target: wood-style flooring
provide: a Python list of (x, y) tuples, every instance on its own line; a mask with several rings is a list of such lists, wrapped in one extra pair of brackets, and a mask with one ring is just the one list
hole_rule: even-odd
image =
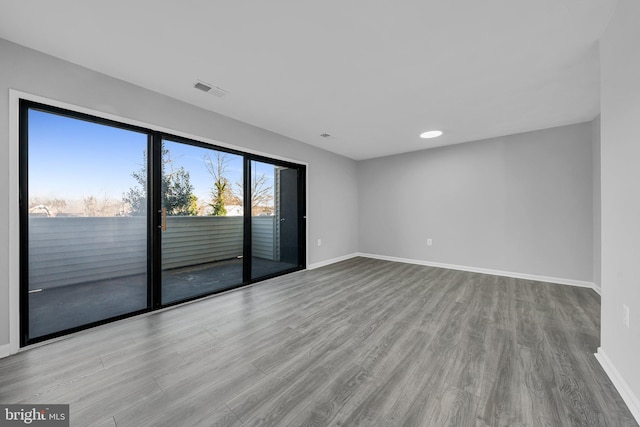
[(72, 426), (383, 426), (638, 426), (593, 354), (599, 345), (600, 297), (590, 289), (369, 259), (357, 258), (318, 269), (299, 272), (204, 300), (95, 328), (0, 360), (0, 403), (70, 403)]

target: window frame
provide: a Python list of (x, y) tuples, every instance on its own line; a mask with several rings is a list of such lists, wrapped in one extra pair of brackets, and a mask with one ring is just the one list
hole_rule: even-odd
[[(305, 269), (307, 253), (306, 192), (306, 176), (307, 164), (290, 161), (219, 145), (192, 137), (182, 136), (168, 131), (121, 121), (92, 114), (19, 97), (18, 102), (18, 187), (19, 251), (18, 259), (19, 283), (19, 346), (23, 347), (122, 319), (162, 309), (231, 290), (214, 291), (183, 300), (162, 304), (161, 299), (161, 271), (160, 218), (154, 212), (159, 211), (161, 192), (159, 183), (160, 169), (161, 141), (165, 139), (171, 141), (242, 156), (244, 165), (243, 177), (244, 190), (243, 280), (234, 289), (254, 284), (267, 279)], [(28, 201), (29, 191), (28, 172), (29, 126), (28, 113), (30, 109), (126, 130), (147, 134), (147, 161), (148, 181), (147, 208), (147, 308), (33, 338), (28, 334), (29, 320), (28, 278), (29, 274), (29, 252)], [(251, 220), (249, 187), (251, 161), (259, 161), (298, 170), (298, 231), (299, 263), (297, 267), (265, 276), (251, 279)]]

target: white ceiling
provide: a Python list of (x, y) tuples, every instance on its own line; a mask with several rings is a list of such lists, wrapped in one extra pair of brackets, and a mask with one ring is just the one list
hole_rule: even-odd
[[(146, 0), (2, 0), (0, 7), (0, 37), (242, 121), (358, 160), (591, 120), (599, 111), (599, 65), (597, 41), (616, 5), (616, 0), (321, 0), (192, 0), (170, 1)], [(198, 91), (192, 87), (198, 79), (230, 91), (223, 99)], [(446, 135), (432, 140), (419, 139), (420, 132), (440, 128)], [(318, 136), (323, 133), (331, 133), (330, 139)]]

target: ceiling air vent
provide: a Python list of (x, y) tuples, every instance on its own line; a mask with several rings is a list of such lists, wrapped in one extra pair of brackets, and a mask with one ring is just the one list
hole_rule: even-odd
[(222, 97), (229, 93), (229, 92), (225, 90), (206, 83), (201, 81), (199, 81), (194, 84), (194, 88), (195, 88), (201, 91), (206, 92), (221, 98)]
[(195, 88), (204, 92), (207, 92), (211, 90), (212, 88), (212, 87), (200, 82), (197, 82), (194, 86)]

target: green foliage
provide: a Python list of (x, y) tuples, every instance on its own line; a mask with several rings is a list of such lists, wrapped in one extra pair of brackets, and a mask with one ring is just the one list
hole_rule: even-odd
[[(146, 195), (147, 191), (146, 178), (146, 166), (137, 172), (132, 173), (132, 177), (138, 182), (138, 186), (130, 188), (127, 193), (123, 194), (123, 202), (130, 206), (130, 210), (129, 215), (134, 216), (146, 215), (147, 205), (147, 200)], [(146, 152), (145, 154), (145, 166), (146, 164)]]
[[(193, 186), (190, 182), (190, 175), (182, 166), (174, 171), (169, 150), (163, 147), (162, 152), (162, 179), (161, 183), (162, 205), (167, 211), (167, 215), (178, 216), (190, 216), (197, 215), (198, 211), (197, 206), (197, 198), (193, 193)], [(144, 162), (139, 170), (131, 174), (138, 184), (136, 187), (130, 188), (128, 192), (123, 195), (123, 201), (128, 204), (131, 208), (129, 215), (135, 216), (146, 215), (147, 201), (147, 154), (145, 151), (144, 156)], [(169, 173), (165, 169), (170, 169)]]
[(221, 177), (214, 182), (214, 188), (212, 192), (212, 201), (214, 202), (209, 205), (213, 208), (212, 215), (217, 216), (226, 216), (227, 212), (225, 204), (228, 200), (229, 183), (227, 179), (223, 177)]
[(190, 216), (194, 216), (198, 215), (198, 202), (197, 198), (198, 197), (193, 194), (191, 194), (190, 199), (189, 210), (189, 214)]
[(171, 216), (188, 216), (197, 215), (197, 205), (194, 210), (194, 206), (193, 200), (196, 196), (192, 194), (193, 187), (190, 183), (190, 175), (182, 166), (169, 174), (163, 173), (161, 188), (163, 199), (163, 207), (167, 209), (167, 214)]

